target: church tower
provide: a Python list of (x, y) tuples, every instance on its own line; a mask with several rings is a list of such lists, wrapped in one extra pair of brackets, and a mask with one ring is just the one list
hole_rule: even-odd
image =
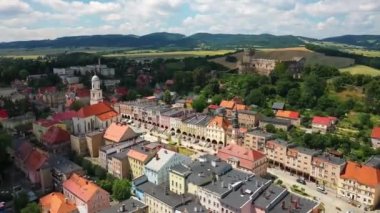
[(241, 145), (240, 131), (240, 127), (238, 119), (238, 112), (236, 109), (233, 114), (232, 123), (232, 128), (231, 143), (234, 144)]
[[(92, 85), (91, 92), (90, 105), (93, 105), (98, 103), (103, 102), (102, 90), (101, 90), (100, 86), (101, 82), (99, 78), (95, 73), (91, 80)], [(100, 68), (100, 64), (99, 62), (98, 69)]]

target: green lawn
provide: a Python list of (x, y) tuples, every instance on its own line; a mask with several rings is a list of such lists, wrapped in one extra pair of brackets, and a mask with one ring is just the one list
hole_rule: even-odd
[(139, 58), (161, 58), (159, 57), (166, 58), (181, 58), (193, 56), (208, 56), (223, 55), (229, 53), (234, 52), (234, 50), (203, 50), (195, 51), (197, 50), (191, 51), (168, 51), (170, 52), (158, 51), (151, 50), (147, 51), (129, 51), (121, 53), (116, 53), (106, 54), (102, 56), (109, 57), (118, 57)]
[(353, 53), (359, 55), (361, 55), (369, 57), (380, 57), (380, 51), (373, 50), (361, 49), (342, 49), (342, 51), (347, 51), (345, 52)]
[(362, 65), (357, 65), (349, 67), (340, 69), (341, 72), (348, 72), (352, 74), (359, 74), (375, 76), (379, 76), (380, 74), (380, 70), (366, 66)]
[(184, 147), (178, 147), (178, 151), (179, 153), (190, 157), (191, 156), (194, 154), (195, 154), (195, 152), (191, 150)]

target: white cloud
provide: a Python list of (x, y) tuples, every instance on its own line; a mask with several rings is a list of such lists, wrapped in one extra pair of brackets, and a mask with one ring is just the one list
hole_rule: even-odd
[(30, 5), (26, 3), (19, 0), (0, 0), (0, 16), (13, 15), (30, 11), (31, 9)]

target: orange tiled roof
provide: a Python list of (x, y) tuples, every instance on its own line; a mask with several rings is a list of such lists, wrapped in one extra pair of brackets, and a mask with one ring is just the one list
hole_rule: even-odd
[(82, 177), (81, 177), (75, 173), (72, 176), (63, 183), (63, 188), (69, 191), (84, 202), (88, 202), (90, 200), (99, 192), (104, 192), (108, 194), (105, 190), (93, 183)]
[(107, 130), (105, 131), (104, 138), (111, 141), (118, 142), (124, 141), (135, 136), (136, 134), (128, 125), (124, 125), (115, 123), (112, 123), (107, 129)]
[(234, 110), (248, 110), (248, 107), (246, 105), (242, 104), (235, 104)]
[(58, 192), (53, 192), (41, 198), (40, 199), (40, 204), (44, 210), (48, 210), (51, 213), (69, 213), (73, 212), (78, 209), (77, 208), (74, 204), (66, 200), (63, 194)]
[(276, 114), (276, 117), (286, 118), (293, 119), (299, 119), (299, 112), (284, 110), (278, 110)]
[(132, 149), (130, 150), (129, 150), (127, 154), (128, 156), (141, 162), (145, 162), (145, 161), (148, 157), (148, 155), (146, 154), (133, 149)]
[(380, 139), (380, 127), (374, 127), (372, 131), (371, 138)]
[(220, 104), (220, 106), (228, 109), (232, 109), (234, 108), (235, 102), (233, 101), (222, 100)]
[(118, 115), (118, 113), (114, 111), (110, 111), (99, 115), (97, 115), (98, 118), (103, 121), (111, 119), (116, 116)]
[(228, 160), (228, 159), (233, 157), (239, 159), (239, 165), (242, 167), (250, 170), (255, 168), (255, 162), (260, 159), (264, 158), (266, 156), (262, 153), (242, 146), (231, 144), (221, 149), (219, 149), (217, 156), (221, 158), (223, 160)]
[(356, 180), (358, 183), (369, 186), (374, 187), (380, 184), (380, 169), (377, 169), (373, 167), (365, 165), (362, 165), (358, 163), (350, 161), (348, 161), (346, 165), (345, 169), (342, 175), (341, 176), (342, 179), (347, 179)]
[(100, 103), (83, 107), (78, 111), (78, 115), (81, 117), (87, 117), (95, 115), (99, 115), (112, 111), (114, 111), (111, 106), (103, 102)]
[(230, 126), (230, 122), (228, 120), (221, 116), (215, 116), (209, 123), (209, 125), (217, 125), (219, 127), (224, 129), (225, 130)]

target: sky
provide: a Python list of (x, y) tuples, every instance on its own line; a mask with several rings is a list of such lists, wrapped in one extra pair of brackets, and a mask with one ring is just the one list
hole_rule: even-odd
[(294, 35), (321, 38), (349, 34), (380, 34), (380, 0), (0, 0), (0, 42), (22, 40), (51, 39), (64, 36), (103, 34), (129, 34), (142, 35), (155, 32), (170, 32), (190, 35), (198, 32), (244, 34), (257, 34), (268, 33), (278, 35)]

